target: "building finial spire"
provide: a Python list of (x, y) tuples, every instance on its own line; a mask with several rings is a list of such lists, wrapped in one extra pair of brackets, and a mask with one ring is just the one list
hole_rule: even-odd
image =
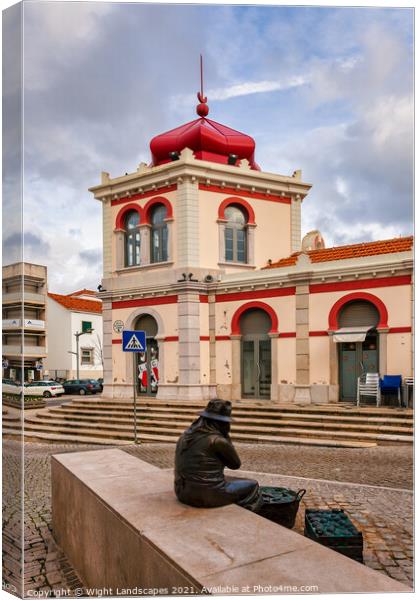
[(197, 97), (200, 103), (196, 108), (197, 114), (201, 117), (206, 117), (209, 112), (209, 108), (207, 104), (207, 97), (204, 96), (203, 85), (203, 61), (201, 53), (200, 56), (200, 71), (201, 87), (201, 91), (197, 93)]

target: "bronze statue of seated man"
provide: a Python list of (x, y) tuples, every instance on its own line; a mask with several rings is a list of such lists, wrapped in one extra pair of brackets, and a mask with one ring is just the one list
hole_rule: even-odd
[(225, 477), (223, 468), (239, 469), (242, 464), (229, 436), (232, 406), (230, 402), (216, 399), (210, 401), (205, 410), (199, 413), (200, 417), (183, 433), (177, 443), (175, 459), (175, 492), (178, 500), (185, 504), (197, 507), (218, 507), (234, 503), (256, 512), (262, 503), (258, 482), (254, 480), (230, 477)]

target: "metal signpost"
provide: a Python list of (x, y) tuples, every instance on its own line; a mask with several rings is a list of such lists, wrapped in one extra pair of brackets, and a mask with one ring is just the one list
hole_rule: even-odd
[(138, 330), (130, 330), (132, 331), (124, 330), (122, 332), (122, 348), (124, 352), (133, 352), (133, 393), (134, 415), (134, 441), (136, 445), (138, 443), (137, 434), (137, 378), (135, 353), (142, 352), (146, 352), (146, 332)]

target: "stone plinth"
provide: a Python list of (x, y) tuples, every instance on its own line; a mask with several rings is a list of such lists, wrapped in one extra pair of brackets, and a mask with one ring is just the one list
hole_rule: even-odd
[(254, 593), (268, 592), (281, 593), (279, 586), (311, 586), (317, 593), (411, 591), (408, 587), (312, 541), (235, 505), (214, 509), (197, 509), (178, 503), (173, 492), (173, 472), (160, 470), (116, 449), (54, 455), (52, 462), (52, 503), (54, 536), (87, 587), (110, 590), (110, 595), (122, 595), (121, 590), (145, 589), (154, 588), (157, 594), (180, 594), (181, 587), (188, 589), (183, 593)]
[(295, 387), (294, 403), (303, 404), (312, 404), (311, 393), (311, 385), (307, 384), (296, 384)]

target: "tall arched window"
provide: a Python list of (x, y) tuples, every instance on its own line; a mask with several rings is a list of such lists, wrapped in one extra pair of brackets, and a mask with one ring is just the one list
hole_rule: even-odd
[(224, 212), (224, 216), (226, 220), (225, 231), (225, 260), (228, 262), (232, 262), (247, 263), (247, 218), (241, 208), (234, 205), (229, 205)]
[(152, 228), (151, 243), (151, 263), (163, 262), (168, 260), (168, 227), (165, 221), (167, 214), (167, 209), (164, 205), (160, 204), (152, 208), (151, 221)]
[(132, 210), (127, 213), (125, 220), (125, 266), (129, 267), (132, 266), (140, 265), (140, 232), (139, 228), (140, 222), (140, 218), (139, 214), (136, 210)]

